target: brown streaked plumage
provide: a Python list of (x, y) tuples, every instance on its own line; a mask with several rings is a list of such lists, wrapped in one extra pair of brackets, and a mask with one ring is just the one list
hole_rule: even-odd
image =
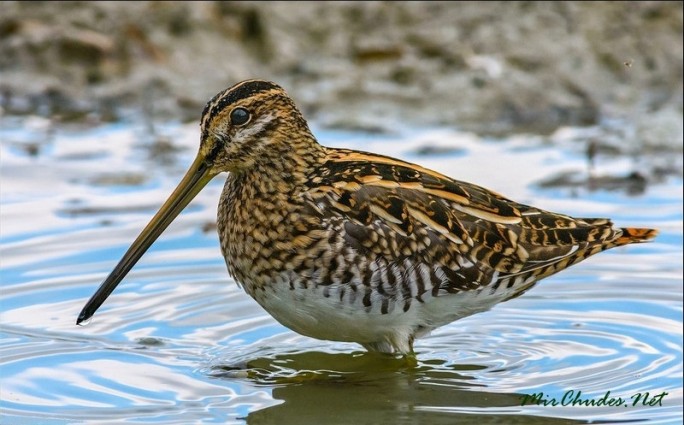
[(434, 171), (393, 158), (370, 153), (324, 147), (317, 142), (299, 111), (283, 89), (270, 81), (244, 81), (218, 94), (207, 105), (202, 115), (200, 152), (185, 177), (81, 312), (77, 323), (89, 319), (152, 243), (209, 180), (221, 172), (230, 172), (219, 203), (218, 224), (221, 247), (230, 273), (243, 288), (280, 323), (302, 334), (322, 339), (356, 342), (373, 351), (411, 353), (414, 339), (452, 321), (482, 311), (523, 293), (538, 281), (605, 249), (651, 239), (658, 233), (652, 229), (617, 228), (607, 219), (574, 218), (517, 203), (482, 187), (452, 179)]

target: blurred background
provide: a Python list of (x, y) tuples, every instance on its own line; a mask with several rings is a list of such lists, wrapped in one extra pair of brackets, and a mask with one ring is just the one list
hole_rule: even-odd
[(0, 23), (0, 60), (2, 105), (5, 112), (55, 114), (72, 121), (94, 112), (102, 121), (120, 119), (123, 107), (144, 108), (153, 106), (157, 115), (196, 121), (205, 102), (221, 89), (247, 78), (273, 79), (291, 92), (308, 117), (327, 126), (369, 130), (391, 130), (398, 121), (419, 125), (443, 124), (490, 134), (515, 131), (547, 133), (561, 126), (589, 126), (611, 119), (628, 120), (639, 128), (654, 119), (681, 123), (682, 99), (682, 2), (673, 2), (409, 2), (102, 2), (3, 2)]
[[(0, 13), (0, 424), (135, 423), (337, 424), (572, 423), (635, 421), (666, 424), (682, 422), (682, 179), (683, 3), (677, 2), (37, 2), (2, 1)], [(417, 366), (367, 355), (357, 345), (311, 340), (284, 329), (228, 278), (215, 231), (216, 209), (224, 178), (216, 178), (171, 225), (84, 328), (73, 324), (82, 306), (178, 182), (197, 151), (201, 110), (213, 95), (243, 79), (267, 78), (283, 86), (299, 105), (321, 143), (397, 156), (497, 191), (518, 201), (577, 216), (612, 217), (619, 226), (655, 227), (661, 231), (655, 242), (608, 251), (545, 281), (523, 296), (445, 327), (417, 343)], [(521, 396), (539, 392), (559, 398), (572, 389), (596, 400), (608, 392), (631, 403), (625, 407), (521, 406)], [(661, 406), (632, 405), (631, 395), (668, 393)]]

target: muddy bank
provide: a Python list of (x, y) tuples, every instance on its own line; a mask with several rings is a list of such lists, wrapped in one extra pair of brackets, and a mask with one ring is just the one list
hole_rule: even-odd
[(308, 116), (325, 126), (387, 132), (398, 125), (448, 125), (479, 132), (499, 134), (521, 131), (545, 133), (566, 125), (584, 126), (612, 120), (635, 121), (654, 115), (673, 115), (682, 121), (682, 2), (503, 2), (499, 3), (349, 2), (312, 3), (252, 2), (3, 2), (0, 23), (0, 82), (3, 110), (12, 113), (60, 114), (64, 119), (80, 119), (87, 115), (104, 121), (142, 114), (196, 121), (205, 102), (216, 92), (240, 80), (255, 77), (273, 79), (287, 88)]

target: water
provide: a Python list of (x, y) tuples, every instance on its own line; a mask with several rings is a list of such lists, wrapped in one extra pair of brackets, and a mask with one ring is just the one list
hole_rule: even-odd
[[(437, 424), (499, 422), (505, 423), (682, 422), (682, 179), (672, 176), (632, 197), (621, 191), (541, 186), (539, 182), (564, 172), (588, 173), (581, 145), (528, 136), (489, 141), (448, 130), (406, 131), (400, 135), (378, 136), (316, 131), (324, 144), (356, 148), (398, 156), (496, 190), (520, 201), (575, 215), (613, 217), (620, 226), (655, 226), (662, 231), (656, 242), (608, 251), (545, 281), (521, 297), (438, 330), (416, 344), (417, 362), (368, 354), (355, 345), (314, 340), (295, 334), (276, 323), (228, 278), (215, 231), (215, 211), (224, 178), (215, 179), (161, 237), (86, 326), (74, 325), (79, 310), (176, 184), (194, 156), (198, 138), (197, 125), (166, 124), (151, 135), (138, 126), (126, 123), (85, 128), (55, 127), (43, 119), (4, 119), (1, 131), (1, 334), (0, 387), (2, 424), (130, 423), (135, 424), (239, 423), (260, 424)], [(594, 173), (627, 173), (636, 166), (633, 158), (599, 158)], [(580, 390), (582, 400), (614, 399), (617, 406), (586, 406), (570, 403)], [(525, 395), (536, 394), (548, 404), (521, 403)]]

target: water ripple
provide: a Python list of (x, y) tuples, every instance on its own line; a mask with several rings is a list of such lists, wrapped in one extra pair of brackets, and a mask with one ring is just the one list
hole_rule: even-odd
[[(545, 159), (558, 148), (540, 145), (520, 149), (520, 142), (489, 143), (445, 131), (414, 135), (403, 144), (407, 156), (431, 139), (451, 140), (463, 155), (422, 155), (420, 161), (430, 167), (495, 187), (523, 201), (530, 199), (548, 208), (577, 213), (614, 216), (622, 225), (654, 223), (663, 231), (657, 242), (608, 252), (543, 282), (524, 296), (445, 327), (416, 343), (416, 360), (365, 353), (357, 345), (311, 340), (281, 327), (227, 277), (216, 235), (201, 230), (214, 220), (220, 182), (211, 185), (149, 251), (86, 328), (73, 324), (81, 307), (179, 177), (155, 170), (141, 186), (89, 185), (91, 175), (99, 175), (103, 159), (129, 175), (145, 167), (135, 161), (135, 138), (130, 129), (115, 127), (74, 138), (58, 132), (36, 175), (22, 171), (27, 159), (2, 145), (2, 282), (0, 324), (3, 422), (12, 423), (238, 423), (263, 424), (302, 423), (480, 423), (487, 421), (530, 423), (573, 423), (650, 420), (653, 424), (681, 421), (682, 393), (682, 216), (681, 180), (654, 188), (638, 199), (598, 192), (571, 202), (554, 192), (536, 192), (527, 173), (516, 168), (515, 179), (481, 175), (481, 165), (503, 150), (507, 156), (496, 167), (523, 162), (543, 175), (556, 169)], [(521, 404), (525, 395), (540, 394), (546, 399), (561, 399), (569, 390), (581, 391), (585, 398), (621, 397), (631, 404), (635, 395), (668, 393), (659, 406), (631, 405), (627, 408)], [(363, 149), (389, 153), (397, 141), (366, 137)], [(188, 162), (197, 136), (195, 126), (177, 128), (187, 148)], [(570, 154), (566, 166), (582, 163)], [(41, 188), (28, 197), (24, 194), (32, 187)], [(68, 213), (78, 207), (83, 213)]]

